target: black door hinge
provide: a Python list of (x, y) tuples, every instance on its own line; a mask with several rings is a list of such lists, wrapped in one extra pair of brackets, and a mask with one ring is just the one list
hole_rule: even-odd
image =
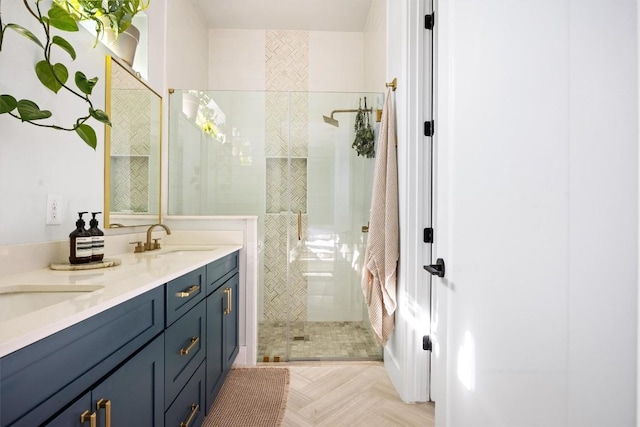
[(432, 343), (429, 335), (425, 335), (424, 337), (423, 335), (423, 350), (428, 351), (432, 351)]
[(425, 16), (425, 29), (429, 30), (433, 30), (434, 26), (435, 17), (435, 13), (430, 14), (426, 15)]
[(424, 122), (424, 135), (430, 137), (432, 137), (434, 135), (435, 127), (435, 123), (432, 119), (431, 121)]
[(426, 243), (433, 243), (434, 233), (434, 232), (433, 228), (424, 228), (423, 241)]

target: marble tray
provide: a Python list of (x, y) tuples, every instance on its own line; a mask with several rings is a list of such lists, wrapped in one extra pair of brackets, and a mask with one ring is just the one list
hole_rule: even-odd
[(54, 263), (50, 264), (50, 269), (55, 270), (65, 271), (86, 270), (105, 268), (110, 267), (117, 266), (121, 264), (121, 260), (113, 258), (109, 259), (106, 258), (101, 261), (82, 264), (58, 263)]

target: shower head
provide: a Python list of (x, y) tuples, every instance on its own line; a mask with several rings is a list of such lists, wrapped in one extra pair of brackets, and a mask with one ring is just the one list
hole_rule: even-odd
[(332, 112), (331, 117), (328, 117), (323, 115), (324, 122), (333, 126), (338, 127), (339, 127), (339, 121), (333, 118), (333, 114)]

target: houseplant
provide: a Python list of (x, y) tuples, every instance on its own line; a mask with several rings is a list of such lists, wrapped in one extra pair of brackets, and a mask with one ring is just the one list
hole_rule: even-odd
[[(23, 0), (24, 6), (37, 23), (33, 31), (16, 23), (4, 23), (0, 12), (0, 54), (7, 40), (6, 36), (9, 30), (25, 37), (36, 45), (40, 53), (40, 58), (34, 66), (35, 75), (42, 85), (56, 94), (62, 91), (71, 94), (73, 98), (87, 105), (87, 113), (76, 119), (74, 123), (65, 125), (43, 121), (52, 117), (52, 112), (39, 107), (37, 103), (29, 99), (17, 99), (12, 94), (0, 93), (0, 114), (6, 114), (21, 121), (35, 126), (65, 131), (75, 132), (86, 144), (95, 149), (97, 142), (95, 130), (86, 122), (92, 118), (102, 123), (110, 125), (109, 118), (105, 112), (94, 107), (91, 97), (93, 89), (98, 81), (97, 77), (89, 78), (81, 71), (76, 71), (73, 80), (75, 87), (69, 82), (69, 68), (62, 62), (54, 62), (52, 55), (53, 50), (65, 52), (67, 59), (76, 60), (76, 50), (64, 37), (54, 33), (53, 29), (70, 32), (78, 31), (77, 21), (64, 10), (54, 3), (45, 14), (42, 9), (42, 0)], [(11, 67), (12, 62), (3, 62), (3, 67)], [(21, 70), (13, 70), (19, 74)]]
[(78, 21), (91, 21), (95, 24), (96, 42), (101, 39), (120, 57), (131, 66), (139, 38), (139, 31), (132, 24), (133, 17), (138, 13), (144, 10), (149, 6), (150, 0), (54, 0), (54, 3), (71, 15)]

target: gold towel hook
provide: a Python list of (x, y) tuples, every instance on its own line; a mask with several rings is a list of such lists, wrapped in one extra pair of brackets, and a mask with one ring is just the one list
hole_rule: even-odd
[(386, 83), (385, 86), (388, 88), (392, 88), (393, 91), (395, 91), (397, 87), (397, 78), (394, 78), (390, 83)]

